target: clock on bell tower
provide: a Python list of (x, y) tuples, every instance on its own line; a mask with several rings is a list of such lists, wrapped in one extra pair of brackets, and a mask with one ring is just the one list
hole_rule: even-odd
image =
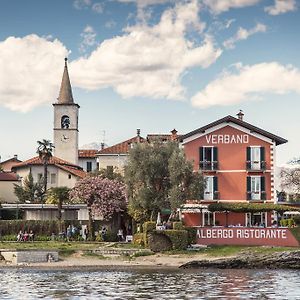
[(57, 157), (77, 165), (78, 163), (78, 115), (80, 106), (74, 102), (73, 98), (71, 85), (68, 72), (67, 59), (65, 57), (65, 63), (63, 75), (58, 100), (59, 101), (53, 104), (54, 108), (54, 138), (53, 138), (55, 147), (54, 154)]

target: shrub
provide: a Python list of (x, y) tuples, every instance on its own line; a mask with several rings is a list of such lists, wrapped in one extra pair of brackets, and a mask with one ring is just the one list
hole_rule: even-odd
[(176, 230), (183, 230), (184, 228), (184, 226), (182, 222), (173, 222), (173, 229)]
[(296, 225), (300, 225), (300, 215), (295, 215), (293, 218)]
[(298, 241), (300, 244), (300, 227), (297, 227), (289, 229), (294, 236)]
[(172, 243), (172, 249), (175, 250), (184, 250), (187, 248), (188, 244), (188, 232), (185, 230), (166, 230), (162, 233), (169, 237)]
[(146, 233), (152, 232), (156, 230), (156, 223), (151, 221), (148, 221), (144, 223), (143, 226), (143, 232)]
[(170, 238), (162, 232), (151, 232), (148, 237), (148, 241), (150, 250), (154, 252), (168, 251), (172, 249), (172, 243)]
[(295, 221), (292, 219), (281, 219), (280, 221), (280, 225), (284, 227), (290, 227), (290, 228), (294, 226), (295, 225)]
[(187, 230), (188, 234), (188, 245), (196, 244), (196, 241), (197, 229), (192, 227), (186, 227), (185, 229)]
[(151, 221), (148, 221), (143, 224), (143, 237), (144, 245), (147, 246), (148, 246), (148, 235), (156, 230), (156, 223)]
[(144, 234), (142, 233), (136, 233), (138, 234), (134, 234), (133, 239), (133, 244), (141, 246), (144, 246), (145, 245), (144, 240)]
[(118, 241), (118, 239), (117, 232), (109, 230), (108, 230), (105, 235), (105, 241), (110, 242), (114, 242)]

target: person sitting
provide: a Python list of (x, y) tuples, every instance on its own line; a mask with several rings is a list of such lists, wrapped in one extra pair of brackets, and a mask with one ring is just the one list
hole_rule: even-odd
[(29, 241), (32, 241), (33, 243), (34, 239), (34, 234), (32, 230), (30, 230), (29, 235)]
[(28, 241), (29, 237), (29, 233), (28, 235), (27, 231), (25, 231), (23, 237), (23, 241), (26, 241), (24, 242)]
[(122, 242), (124, 238), (123, 235), (123, 230), (120, 228), (118, 231), (117, 235), (118, 237), (119, 242)]
[(19, 242), (23, 241), (23, 232), (20, 230), (17, 236), (17, 242)]

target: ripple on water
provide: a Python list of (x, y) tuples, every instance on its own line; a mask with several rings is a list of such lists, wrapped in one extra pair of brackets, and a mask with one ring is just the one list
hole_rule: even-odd
[(193, 299), (300, 299), (300, 271), (284, 270), (200, 270), (179, 271), (169, 270), (158, 271), (152, 270), (123, 272), (117, 271), (72, 271), (68, 270), (50, 271), (18, 269), (4, 269), (0, 275), (0, 299), (36, 299), (40, 298), (47, 299), (123, 299)]

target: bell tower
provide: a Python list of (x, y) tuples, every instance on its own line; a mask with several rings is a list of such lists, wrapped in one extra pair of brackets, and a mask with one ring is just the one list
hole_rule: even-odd
[(58, 100), (57, 102), (53, 104), (54, 110), (54, 134), (53, 139), (55, 148), (54, 151), (54, 155), (57, 157), (77, 165), (78, 163), (78, 118), (79, 110), (80, 106), (74, 102), (73, 98), (71, 85), (68, 72), (67, 59), (65, 57), (65, 64)]

